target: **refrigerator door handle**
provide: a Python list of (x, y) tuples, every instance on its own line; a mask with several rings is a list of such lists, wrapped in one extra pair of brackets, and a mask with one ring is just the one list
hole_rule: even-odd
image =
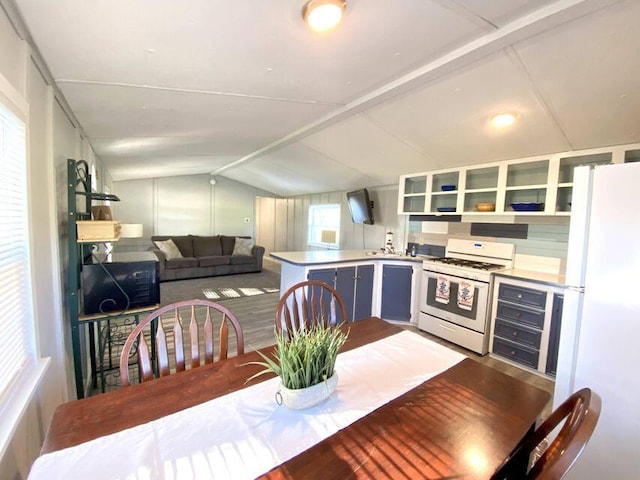
[(568, 286), (564, 289), (566, 290), (579, 293), (584, 293), (585, 291), (585, 287), (581, 286), (580, 287), (574, 286)]

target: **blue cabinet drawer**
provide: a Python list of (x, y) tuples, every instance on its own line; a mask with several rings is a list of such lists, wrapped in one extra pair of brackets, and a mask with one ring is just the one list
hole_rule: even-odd
[(523, 287), (506, 284), (500, 284), (499, 293), (498, 297), (500, 299), (523, 305), (541, 308), (545, 309), (547, 292)]
[(542, 332), (537, 330), (532, 329), (506, 321), (498, 319), (495, 325), (494, 334), (505, 339), (537, 349), (539, 349), (541, 340)]
[(515, 305), (506, 302), (498, 301), (496, 316), (497, 319), (502, 319), (517, 323), (531, 326), (542, 330), (544, 324), (545, 312)]
[(502, 339), (498, 337), (494, 337), (493, 348), (493, 353), (521, 364), (533, 368), (537, 370), (539, 354), (538, 350), (521, 345), (516, 344), (507, 340)]

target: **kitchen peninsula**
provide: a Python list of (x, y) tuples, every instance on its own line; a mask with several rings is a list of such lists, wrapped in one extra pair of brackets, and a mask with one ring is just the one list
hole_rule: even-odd
[(422, 257), (384, 254), (380, 252), (359, 250), (329, 250), (319, 251), (274, 252), (269, 255), (282, 262), (281, 275), (281, 294), (296, 283), (308, 280), (321, 280), (333, 286), (340, 294), (344, 302), (351, 320), (355, 320), (375, 316), (391, 321), (416, 323), (418, 314), (418, 298), (420, 273), (422, 266)]

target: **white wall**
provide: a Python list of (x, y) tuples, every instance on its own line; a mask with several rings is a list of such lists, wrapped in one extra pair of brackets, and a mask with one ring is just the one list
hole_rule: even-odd
[(62, 269), (66, 262), (66, 158), (77, 158), (84, 153), (95, 162), (89, 144), (81, 139), (80, 132), (64, 112), (55, 96), (56, 90), (51, 86), (27, 43), (13, 27), (4, 10), (0, 8), (0, 85), (7, 85), (28, 103), (27, 133), (28, 191), (35, 322), (39, 355), (51, 357), (51, 363), (35, 395), (28, 406), (5, 454), (0, 460), (0, 479), (25, 479), (32, 462), (37, 456), (55, 408), (74, 394), (70, 340), (68, 336), (68, 320), (65, 316), (63, 289), (64, 277)]
[(258, 205), (257, 243), (264, 246), (267, 252), (276, 251), (296, 251), (317, 250), (320, 248), (307, 246), (308, 214), (309, 206), (319, 204), (341, 204), (340, 249), (377, 250), (384, 247), (386, 234), (390, 229), (394, 234), (394, 245), (397, 250), (405, 251), (406, 245), (405, 236), (408, 217), (397, 215), (398, 186), (394, 186), (372, 187), (368, 189), (373, 205), (374, 225), (353, 224), (346, 199), (346, 191), (330, 192), (312, 195), (298, 196), (286, 199), (277, 199), (259, 198)]
[(41, 354), (52, 358), (52, 366), (49, 371), (47, 381), (42, 387), (44, 396), (51, 399), (51, 402), (43, 405), (43, 416), (46, 423), (50, 420), (55, 406), (67, 399), (67, 378), (65, 366), (64, 345), (61, 333), (62, 306), (59, 247), (58, 237), (51, 232), (57, 232), (57, 221), (56, 202), (51, 201), (55, 196), (54, 167), (52, 162), (51, 121), (52, 92), (35, 64), (29, 61), (28, 96), (30, 104), (29, 129), (29, 191), (39, 193), (29, 196), (32, 217), (31, 240), (32, 249), (31, 258), (38, 274), (34, 286), (35, 314), (38, 324), (37, 328)]
[(153, 235), (174, 235), (178, 234), (211, 235), (219, 234), (255, 237), (255, 204), (257, 196), (272, 196), (272, 193), (217, 175), (215, 185), (210, 185), (210, 176), (205, 174), (151, 179), (119, 181), (113, 183), (114, 192), (122, 201), (112, 203), (113, 216), (122, 223), (143, 223), (144, 239), (121, 239), (115, 246), (116, 250), (145, 250), (149, 245), (149, 238)]

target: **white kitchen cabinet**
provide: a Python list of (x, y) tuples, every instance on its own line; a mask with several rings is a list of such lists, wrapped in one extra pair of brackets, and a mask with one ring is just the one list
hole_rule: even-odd
[(466, 169), (464, 173), (464, 183), (462, 189), (462, 206), (461, 211), (466, 214), (469, 213), (477, 213), (475, 205), (479, 203), (493, 203), (497, 205), (499, 201), (503, 196), (499, 194), (498, 188), (500, 176), (500, 169), (499, 165), (495, 165)]
[[(569, 216), (571, 211), (573, 184), (573, 169), (577, 166), (640, 161), (640, 144), (625, 145), (559, 153), (548, 155), (481, 164), (450, 169), (402, 175), (399, 182), (398, 214), (421, 215), (466, 215), (483, 216), (498, 215)], [(543, 203), (540, 211), (514, 211), (511, 203)], [(479, 203), (495, 203), (495, 212), (478, 212), (475, 205)], [(448, 186), (455, 187), (451, 191)]]
[(424, 213), (426, 208), (427, 174), (422, 173), (411, 175), (404, 175), (400, 177), (399, 191), (398, 210), (398, 214), (420, 214)]
[(490, 353), (493, 357), (524, 368), (553, 377), (556, 370), (558, 341), (561, 324), (561, 308), (564, 289), (560, 286), (528, 281), (497, 275), (494, 281), (490, 337)]
[(609, 151), (575, 156), (571, 157), (563, 157), (559, 159), (558, 177), (556, 194), (555, 211), (558, 214), (570, 214), (572, 202), (573, 180), (574, 168), (578, 166), (589, 165), (593, 166), (613, 163), (613, 154)]

